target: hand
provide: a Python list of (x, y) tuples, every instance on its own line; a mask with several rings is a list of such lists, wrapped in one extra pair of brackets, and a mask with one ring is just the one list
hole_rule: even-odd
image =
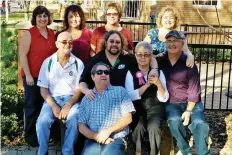
[(191, 112), (187, 111), (185, 111), (182, 115), (181, 117), (183, 121), (183, 125), (186, 126), (188, 125), (190, 120), (191, 114)]
[(104, 144), (105, 142), (109, 137), (111, 133), (112, 132), (108, 129), (103, 129), (97, 134), (96, 139), (96, 141), (99, 143)]
[(158, 76), (152, 76), (148, 77), (148, 79), (149, 83), (153, 84), (157, 86), (159, 83), (160, 82)]
[(109, 139), (105, 139), (107, 140), (103, 143), (105, 144), (109, 144), (115, 140), (111, 138), (107, 138)]
[(53, 113), (56, 118), (59, 118), (61, 108), (57, 105), (54, 105), (52, 108)]
[(96, 97), (92, 89), (89, 89), (84, 92), (84, 93), (88, 100), (91, 101), (95, 100)]
[(32, 76), (31, 75), (27, 75), (26, 77), (26, 81), (27, 85), (32, 86), (34, 85), (34, 80)]
[(191, 67), (191, 69), (194, 65), (194, 56), (192, 54), (188, 54), (190, 55), (187, 55), (186, 65), (187, 67)]
[(66, 103), (62, 109), (61, 109), (59, 117), (60, 120), (65, 119), (66, 119), (69, 112), (72, 106), (73, 105), (71, 105), (67, 103)]

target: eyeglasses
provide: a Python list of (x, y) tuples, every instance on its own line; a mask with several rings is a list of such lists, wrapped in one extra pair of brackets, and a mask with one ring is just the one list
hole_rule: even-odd
[(118, 16), (120, 14), (118, 13), (106, 13), (106, 16)]
[(65, 40), (61, 41), (57, 41), (63, 44), (64, 45), (70, 44), (68, 45), (72, 46), (73, 45), (72, 41), (68, 41)]
[(139, 53), (134, 54), (137, 56), (135, 57), (143, 58), (141, 57), (148, 58), (152, 55), (150, 54), (146, 54), (148, 53), (143, 54)]
[(170, 43), (174, 44), (177, 44), (182, 42), (182, 40), (166, 40), (166, 44), (172, 44)]
[(100, 75), (102, 75), (104, 72), (105, 75), (109, 75), (110, 72), (107, 70), (97, 70), (95, 73), (95, 74)]

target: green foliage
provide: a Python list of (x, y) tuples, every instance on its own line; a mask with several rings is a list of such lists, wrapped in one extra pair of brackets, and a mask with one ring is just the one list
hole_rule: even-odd
[(231, 49), (224, 49), (208, 48), (199, 48), (195, 47), (197, 48), (190, 48), (190, 51), (193, 51), (193, 53), (195, 57), (195, 59), (200, 61), (201, 59), (201, 61), (214, 62), (223, 62), (230, 61), (231, 51)]
[(11, 136), (12, 138), (12, 135), (16, 135), (16, 132), (15, 131), (19, 128), (18, 123), (18, 119), (16, 115), (17, 114), (12, 114), (7, 116), (1, 115), (1, 132), (2, 132), (1, 134), (5, 136)]
[(17, 71), (18, 67), (17, 62), (18, 62), (17, 58), (17, 31), (13, 29), (10, 29), (2, 28), (1, 37), (1, 46), (2, 44), (1, 53), (1, 71), (2, 69), (1, 78), (1, 118), (2, 144), (5, 145), (11, 144), (11, 141), (15, 141), (22, 133), (20, 133), (20, 131), (22, 127), (20, 128), (19, 122), (22, 122), (23, 118), (23, 92), (18, 90), (17, 84), (18, 82)]

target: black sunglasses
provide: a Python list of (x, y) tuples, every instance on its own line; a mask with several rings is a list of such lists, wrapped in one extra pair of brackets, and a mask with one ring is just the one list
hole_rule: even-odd
[(104, 72), (105, 75), (109, 75), (110, 72), (107, 70), (97, 70), (95, 73), (95, 74), (100, 75), (102, 75)]

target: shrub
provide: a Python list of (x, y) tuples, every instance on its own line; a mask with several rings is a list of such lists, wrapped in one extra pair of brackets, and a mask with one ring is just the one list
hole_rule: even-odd
[(1, 67), (2, 71), (1, 78), (1, 113), (1, 129), (2, 135), (1, 140), (3, 145), (15, 144), (16, 139), (21, 139), (19, 138), (22, 134), (23, 125), (23, 94), (21, 90), (19, 92), (17, 85), (18, 81), (17, 76), (17, 67), (18, 69), (17, 62), (17, 54), (17, 31), (4, 28), (2, 28), (1, 38), (1, 46), (2, 44), (1, 53)]

